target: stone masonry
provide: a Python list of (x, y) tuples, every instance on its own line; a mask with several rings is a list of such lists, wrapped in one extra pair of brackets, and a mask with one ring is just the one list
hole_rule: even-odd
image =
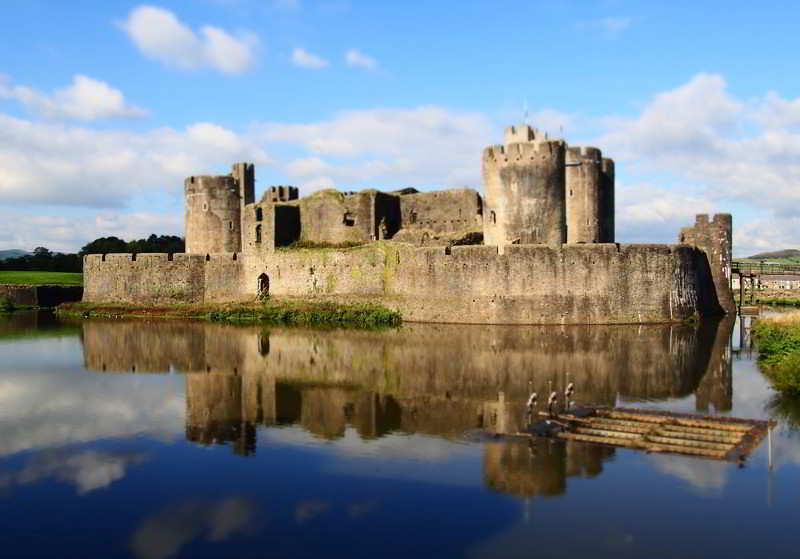
[[(237, 163), (229, 176), (192, 176), (185, 180), (187, 254), (87, 255), (84, 263), (85, 301), (152, 303), (252, 300), (261, 295), (377, 302), (400, 311), (407, 321), (512, 324), (574, 324), (676, 322), (693, 316), (718, 314), (731, 309), (730, 272), (731, 218), (719, 213), (712, 222), (700, 215), (694, 227), (683, 230), (680, 245), (614, 245), (614, 163), (595, 148), (573, 148), (525, 124), (506, 129), (505, 144), (485, 148), (482, 161), (485, 198), (470, 188), (421, 193), (410, 187), (389, 193), (371, 189), (353, 193), (323, 190), (301, 198), (293, 186), (272, 187), (256, 202), (253, 164)], [(334, 246), (330, 248), (284, 249), (297, 241)], [(445, 246), (428, 246), (426, 238), (449, 238)]]

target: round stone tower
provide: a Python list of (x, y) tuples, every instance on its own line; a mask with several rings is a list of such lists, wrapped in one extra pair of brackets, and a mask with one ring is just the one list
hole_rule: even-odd
[(237, 182), (232, 174), (223, 176), (192, 176), (185, 179), (186, 229), (186, 253), (206, 253), (241, 252), (241, 198)]
[(600, 213), (601, 217), (601, 236), (599, 242), (606, 243), (615, 243), (615, 165), (613, 160), (608, 158), (603, 158), (601, 165)]
[(566, 154), (566, 193), (567, 243), (601, 243), (603, 224), (603, 217), (601, 205), (602, 195), (601, 158), (601, 151), (593, 147), (569, 147)]
[(565, 179), (565, 143), (559, 140), (549, 140), (537, 130), (525, 125), (506, 129), (506, 146), (491, 146), (484, 150), (482, 161), (482, 172), (486, 195), (484, 215), (484, 242), (488, 245), (503, 246), (509, 244), (558, 244), (566, 242)]

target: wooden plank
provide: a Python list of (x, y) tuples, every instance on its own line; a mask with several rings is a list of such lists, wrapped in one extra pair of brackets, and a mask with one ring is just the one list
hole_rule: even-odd
[(719, 459), (726, 459), (728, 454), (726, 451), (701, 448), (687, 446), (663, 444), (651, 443), (639, 440), (631, 440), (616, 438), (601, 437), (574, 433), (563, 432), (556, 435), (558, 438), (590, 443), (625, 447), (645, 450), (653, 452), (667, 452), (700, 456), (704, 456)]
[(722, 423), (701, 419), (691, 419), (684, 417), (676, 417), (665, 415), (649, 415), (615, 411), (598, 410), (599, 415), (616, 419), (625, 419), (651, 423), (679, 425), (693, 427), (706, 427), (723, 431), (742, 432), (749, 431), (753, 425), (734, 423)]
[(643, 434), (583, 427), (575, 428), (575, 433), (611, 438), (616, 438), (632, 440), (640, 440), (644, 442), (649, 442), (664, 443), (668, 444), (729, 451), (733, 449), (736, 445), (729, 443), (710, 442), (692, 439), (669, 437), (651, 433)]

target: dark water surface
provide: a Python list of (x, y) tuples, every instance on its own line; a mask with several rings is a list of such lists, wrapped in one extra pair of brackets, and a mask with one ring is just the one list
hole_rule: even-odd
[[(394, 332), (318, 331), (169, 322), (59, 322), (50, 315), (18, 314), (0, 316), (0, 551), (2, 557), (345, 557), (797, 557), (796, 512), (800, 503), (800, 405), (776, 399), (745, 348), (734, 320), (703, 326), (512, 327), (407, 325)], [(523, 420), (530, 379), (540, 395), (574, 381), (576, 402), (618, 404), (754, 418), (774, 417), (781, 424), (772, 434), (772, 468), (770, 472), (766, 440), (743, 467), (721, 462), (549, 441), (528, 444), (483, 442), (467, 435), (477, 428), (514, 431)]]

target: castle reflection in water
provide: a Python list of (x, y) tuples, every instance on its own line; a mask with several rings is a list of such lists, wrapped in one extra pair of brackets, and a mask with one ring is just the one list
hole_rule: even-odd
[[(343, 437), (349, 425), (364, 439), (374, 439), (396, 431), (457, 439), (475, 428), (514, 433), (524, 420), (530, 381), (540, 395), (551, 389), (562, 391), (568, 382), (575, 382), (577, 403), (614, 404), (621, 401), (661, 400), (695, 395), (697, 411), (729, 411), (733, 402), (729, 342), (733, 319), (695, 325), (526, 327), (407, 324), (397, 331), (367, 331), (246, 328), (205, 323), (85, 321), (81, 326), (87, 370), (111, 373), (186, 373), (186, 439), (205, 445), (230, 444), (236, 454), (247, 455), (256, 451), (257, 425), (298, 425), (324, 440)], [(538, 441), (530, 445), (497, 441), (484, 445), (484, 477), (488, 487), (521, 496), (563, 494), (568, 476), (597, 476), (615, 450), (568, 442)]]

